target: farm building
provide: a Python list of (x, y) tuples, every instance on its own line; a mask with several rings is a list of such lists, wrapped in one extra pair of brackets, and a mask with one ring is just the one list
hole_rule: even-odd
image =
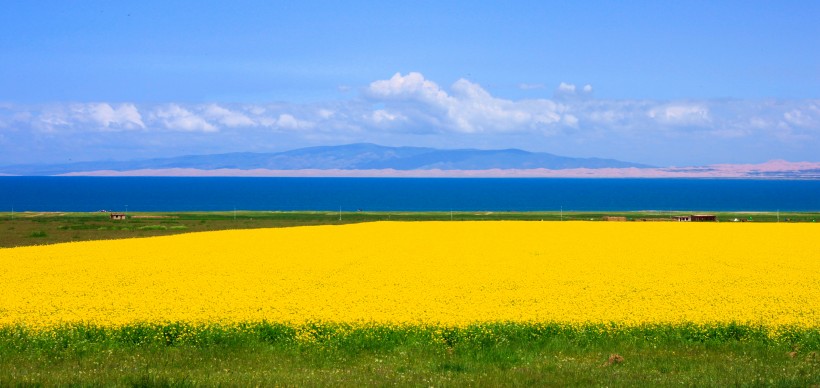
[(124, 220), (126, 219), (126, 215), (123, 213), (110, 213), (110, 219), (113, 220)]
[(717, 221), (716, 216), (708, 214), (697, 214), (693, 215), (676, 216), (673, 218), (680, 222), (713, 222)]
[(605, 221), (627, 221), (627, 218), (622, 216), (604, 216), (603, 219)]

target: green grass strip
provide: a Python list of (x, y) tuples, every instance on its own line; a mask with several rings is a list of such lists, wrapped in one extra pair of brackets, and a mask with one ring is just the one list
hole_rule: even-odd
[(724, 386), (730, 385), (809, 386), (820, 384), (820, 329), (779, 329), (733, 324), (707, 325), (652, 325), (626, 328), (616, 325), (583, 325), (504, 323), (477, 324), (464, 327), (424, 326), (357, 325), (319, 322), (296, 325), (266, 322), (257, 322), (226, 326), (177, 323), (132, 325), (114, 328), (87, 325), (69, 325), (40, 332), (21, 326), (0, 328), (0, 386), (34, 385), (177, 386), (221, 385), (350, 386), (376, 385), (425, 386), (471, 385), (476, 386), (646, 386), (669, 385)]
[(316, 322), (297, 325), (265, 322), (230, 325), (200, 325), (184, 323), (152, 324), (136, 324), (119, 327), (106, 327), (84, 324), (72, 324), (41, 331), (19, 326), (0, 327), (0, 351), (33, 348), (47, 350), (57, 350), (89, 345), (114, 348), (137, 346), (243, 346), (256, 343), (289, 346), (312, 346), (359, 349), (371, 349), (412, 344), (480, 349), (507, 343), (536, 343), (560, 340), (577, 346), (627, 341), (637, 345), (650, 346), (701, 344), (752, 343), (769, 346), (798, 346), (808, 349), (820, 350), (820, 328), (782, 328), (778, 329), (740, 324), (684, 325), (647, 325), (634, 327), (611, 324), (574, 325), (555, 323), (528, 323), (506, 322), (475, 324), (462, 327), (427, 325), (395, 325), (327, 323)]

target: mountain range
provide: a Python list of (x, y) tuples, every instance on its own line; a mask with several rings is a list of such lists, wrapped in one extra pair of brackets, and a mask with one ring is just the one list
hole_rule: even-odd
[(646, 168), (652, 166), (610, 159), (565, 157), (547, 153), (529, 152), (518, 149), (484, 150), (472, 149), (442, 149), (418, 147), (389, 147), (365, 143), (337, 146), (326, 146), (303, 148), (283, 152), (267, 153), (254, 153), (246, 152), (204, 155), (196, 155), (128, 161), (101, 161), (58, 164), (39, 164), (15, 165), (0, 167), (0, 173), (15, 175), (55, 175), (99, 171), (167, 170), (172, 169), (218, 170), (222, 169), (241, 170), (384, 170), (388, 169), (401, 171), (422, 170), (489, 170), (493, 169), (514, 170), (545, 169), (556, 170), (586, 168), (590, 169), (611, 168)]
[(820, 162), (794, 162), (774, 160), (758, 164), (719, 164), (704, 166), (674, 167), (656, 167), (616, 160), (596, 158), (574, 158), (545, 153), (529, 152), (517, 149), (486, 150), (470, 149), (443, 149), (416, 147), (389, 147), (366, 143), (312, 147), (272, 153), (253, 153), (247, 152), (206, 155), (195, 155), (127, 161), (99, 161), (58, 164), (37, 164), (0, 166), (0, 175), (41, 176), (61, 175), (70, 176), (223, 176), (288, 177), (542, 177), (603, 178), (731, 178), (754, 179), (820, 179)]

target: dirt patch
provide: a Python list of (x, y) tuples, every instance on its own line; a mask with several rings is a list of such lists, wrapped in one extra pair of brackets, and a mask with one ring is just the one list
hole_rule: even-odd
[(624, 358), (621, 355), (617, 354), (612, 354), (608, 359), (603, 365), (604, 366), (610, 366), (616, 364), (620, 364), (624, 362)]

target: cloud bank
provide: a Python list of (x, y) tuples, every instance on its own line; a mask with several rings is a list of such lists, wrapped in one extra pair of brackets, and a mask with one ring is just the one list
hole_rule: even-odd
[[(178, 102), (143, 104), (124, 102), (97, 102), (36, 105), (0, 104), (0, 147), (15, 144), (18, 149), (0, 157), (0, 164), (30, 163), (49, 158), (58, 159), (60, 151), (86, 160), (117, 155), (121, 158), (192, 153), (283, 150), (302, 146), (356, 142), (443, 147), (518, 148), (575, 156), (601, 156), (659, 165), (752, 162), (779, 159), (818, 161), (820, 145), (820, 100), (610, 100), (593, 98), (593, 85), (558, 84), (550, 98), (512, 100), (496, 96), (477, 83), (461, 78), (446, 88), (414, 71), (371, 82), (348, 99), (315, 103), (228, 104), (222, 103), (193, 104)], [(520, 88), (540, 90), (543, 84), (520, 84)]]

